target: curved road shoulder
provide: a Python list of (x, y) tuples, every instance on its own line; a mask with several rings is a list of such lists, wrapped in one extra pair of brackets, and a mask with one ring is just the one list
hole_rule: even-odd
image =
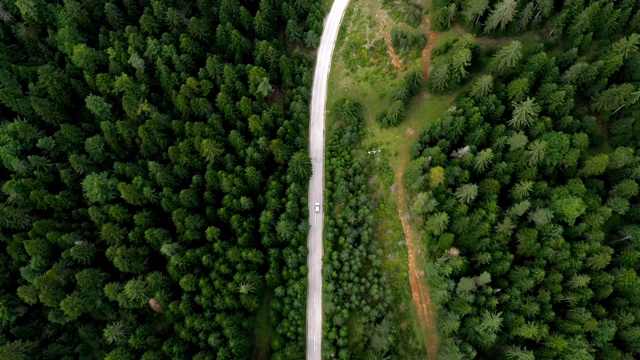
[[(322, 267), (323, 245), (322, 240), (324, 211), (323, 200), (324, 178), (324, 135), (328, 77), (332, 59), (332, 55), (342, 19), (346, 10), (349, 0), (334, 0), (331, 10), (325, 24), (318, 51), (311, 96), (310, 139), (309, 149), (313, 170), (309, 185), (308, 200), (310, 229), (308, 236), (308, 276), (306, 350), (307, 360), (321, 360), (322, 322)], [(316, 214), (314, 207), (316, 202), (320, 202), (320, 212)]]

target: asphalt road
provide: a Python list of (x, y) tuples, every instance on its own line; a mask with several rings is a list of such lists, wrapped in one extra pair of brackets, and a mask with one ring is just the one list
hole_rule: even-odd
[[(318, 51), (311, 98), (310, 139), (309, 148), (313, 171), (309, 186), (309, 218), (310, 228), (308, 236), (308, 283), (307, 306), (307, 344), (306, 348), (307, 360), (321, 360), (322, 325), (322, 263), (323, 247), (322, 240), (324, 207), (323, 200), (324, 178), (324, 145), (325, 111), (327, 92), (327, 85), (333, 51), (342, 18), (350, 0), (334, 0), (330, 13), (325, 24)], [(315, 213), (314, 208), (315, 201), (320, 203), (320, 213)]]

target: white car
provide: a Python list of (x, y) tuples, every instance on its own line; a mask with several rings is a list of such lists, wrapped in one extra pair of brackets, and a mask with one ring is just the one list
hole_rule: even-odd
[(315, 213), (319, 213), (320, 211), (320, 204), (319, 202), (315, 202)]

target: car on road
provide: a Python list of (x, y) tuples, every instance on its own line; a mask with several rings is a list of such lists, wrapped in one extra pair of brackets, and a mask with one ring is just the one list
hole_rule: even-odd
[(319, 213), (320, 211), (320, 204), (319, 202), (315, 202), (315, 213)]

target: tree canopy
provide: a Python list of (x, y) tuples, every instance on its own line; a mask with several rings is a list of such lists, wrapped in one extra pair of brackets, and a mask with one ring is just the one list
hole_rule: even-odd
[[(566, 49), (555, 57), (544, 49), (558, 46), (552, 39), (538, 47), (526, 48), (514, 41), (496, 52), (490, 65), (493, 75), (481, 75), (438, 120), (424, 128), (417, 143), (412, 146), (412, 158), (405, 175), (408, 190), (413, 196), (412, 215), (423, 218), (422, 230), (431, 254), (426, 272), (433, 300), (439, 309), (438, 328), (443, 337), (439, 358), (452, 359), (494, 358), (517, 359), (632, 359), (640, 355), (637, 312), (640, 308), (640, 280), (637, 275), (640, 256), (640, 238), (638, 197), (640, 173), (637, 136), (638, 94), (633, 72), (624, 72), (637, 52), (638, 36), (634, 33), (607, 44), (595, 57), (584, 56), (586, 49)], [(517, 1), (493, 1), (484, 30), (491, 33), (518, 16)], [(586, 8), (598, 15), (607, 8), (611, 17), (618, 11), (639, 10), (636, 5), (593, 2)], [(474, 22), (487, 14), (488, 2), (470, 1), (463, 4), (465, 18)], [(573, 33), (593, 26), (605, 32), (604, 20), (589, 17), (589, 23), (574, 25)], [(527, 22), (546, 16), (547, 2), (537, 1)], [(431, 179), (434, 173), (442, 174), (434, 185), (417, 179)], [(435, 68), (432, 88), (441, 80)], [(573, 13), (580, 12), (581, 3), (574, 3)]]
[(0, 349), (1, 359), (250, 359), (256, 350), (276, 359), (299, 359), (304, 350), (306, 281), (307, 185), (311, 170), (306, 141), (311, 80), (310, 61), (301, 50), (322, 32), (323, 9), (318, 1), (298, 0), (274, 1), (203, 0), (199, 1), (20, 1), (0, 3), (0, 244), (4, 250), (0, 256), (0, 300), (3, 316)]

